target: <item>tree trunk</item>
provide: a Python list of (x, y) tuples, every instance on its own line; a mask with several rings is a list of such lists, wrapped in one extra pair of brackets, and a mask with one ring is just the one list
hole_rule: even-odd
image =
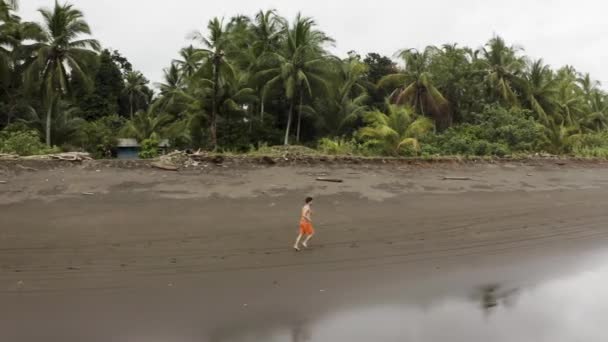
[(297, 129), (296, 136), (296, 140), (298, 144), (300, 142), (301, 122), (302, 111), (303, 99), (303, 93), (301, 89), (300, 91), (300, 97), (298, 113)]
[(265, 110), (264, 101), (262, 98), (261, 103), (260, 118), (262, 125), (264, 122), (264, 112)]
[(133, 120), (133, 114), (134, 116), (133, 109), (133, 95), (132, 92), (129, 96), (130, 110), (130, 119)]
[(47, 146), (51, 148), (51, 119), (53, 107), (53, 100), (52, 100), (50, 101), (49, 102), (49, 106), (46, 117), (45, 134), (45, 141)]
[(294, 101), (293, 98), (290, 102), (290, 105), (288, 115), (288, 120), (286, 128), (285, 136), (284, 140), (284, 144), (285, 146), (289, 145), (289, 138), (290, 130), (292, 122), (293, 112)]
[(214, 68), (213, 72), (214, 76), (214, 86), (212, 102), (212, 111), (210, 121), (210, 125), (211, 145), (213, 146), (213, 150), (217, 150), (217, 96), (219, 91), (218, 87), (219, 77), (219, 63), (217, 59), (214, 62)]

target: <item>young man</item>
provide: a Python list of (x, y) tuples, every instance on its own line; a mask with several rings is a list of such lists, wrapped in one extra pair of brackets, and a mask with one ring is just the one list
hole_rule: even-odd
[(307, 237), (302, 244), (303, 248), (308, 248), (308, 243), (314, 235), (314, 229), (312, 225), (312, 211), (311, 207), (313, 199), (312, 197), (306, 197), (305, 204), (302, 209), (300, 223), (299, 234), (296, 240), (294, 247), (295, 251), (300, 251), (299, 244), (301, 239), (305, 236)]

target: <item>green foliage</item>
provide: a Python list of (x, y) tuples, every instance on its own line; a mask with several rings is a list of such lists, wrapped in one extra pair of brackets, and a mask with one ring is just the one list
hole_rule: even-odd
[(321, 153), (331, 155), (350, 155), (367, 156), (373, 154), (370, 149), (366, 144), (358, 142), (355, 138), (348, 139), (344, 138), (322, 138), (319, 142), (317, 148)]
[(453, 127), (442, 134), (430, 138), (427, 142), (436, 148), (435, 152), (448, 155), (476, 155), (480, 156), (489, 155), (503, 156), (515, 152), (529, 152), (537, 150), (544, 142), (543, 128), (531, 116), (531, 112), (514, 108), (508, 110), (502, 107), (494, 105), (485, 107), (482, 113), (474, 114), (474, 122)]
[(84, 150), (90, 153), (95, 159), (111, 158), (113, 152), (117, 146), (118, 132), (121, 130), (125, 123), (124, 119), (116, 115), (103, 117), (93, 122), (87, 122), (83, 127), (83, 139), (82, 146)]
[(50, 148), (43, 144), (37, 132), (30, 130), (17, 130), (9, 128), (0, 132), (0, 153), (6, 153), (15, 154), (23, 156), (48, 154), (51, 153), (55, 153), (59, 151), (57, 148)]
[(433, 132), (435, 128), (434, 123), (428, 118), (415, 115), (412, 109), (408, 107), (393, 105), (388, 105), (388, 114), (377, 111), (369, 112), (365, 114), (365, 120), (366, 126), (359, 131), (358, 136), (372, 149), (383, 155), (398, 156), (409, 156), (416, 155), (421, 151), (420, 140)]
[[(403, 48), (395, 56), (404, 62), (397, 64), (389, 57), (370, 52), (362, 59), (355, 51), (340, 57), (331, 55), (327, 48), (334, 42), (312, 18), (299, 15), (289, 21), (274, 10), (261, 10), (251, 17), (239, 15), (228, 18), (215, 18), (182, 49), (164, 71), (164, 79), (154, 95), (147, 79), (116, 51), (101, 50), (82, 12), (72, 5), (58, 2), (49, 9), (40, 10), (40, 23), (22, 21), (13, 0), (0, 0), (0, 128), (19, 122), (28, 126), (16, 131), (35, 130), (47, 143), (67, 148), (84, 148), (97, 157), (108, 157), (115, 144), (117, 133), (143, 141), (147, 139), (167, 139), (177, 148), (206, 148), (221, 151), (244, 152), (251, 146), (296, 142), (310, 146), (318, 145), (324, 153), (404, 156), (447, 154), (478, 155), (504, 155), (512, 153), (545, 152), (560, 154), (603, 155), (605, 149), (603, 133), (608, 132), (608, 95), (590, 75), (581, 73), (569, 66), (554, 69), (539, 60), (527, 58), (520, 49), (496, 35), (478, 50), (451, 44), (425, 47), (419, 50)], [(130, 118), (124, 126), (115, 115)], [(407, 114), (399, 104), (412, 108)]]
[(140, 147), (139, 157), (143, 159), (152, 159), (158, 157), (159, 153), (159, 140), (153, 137), (153, 138), (146, 139), (141, 142)]

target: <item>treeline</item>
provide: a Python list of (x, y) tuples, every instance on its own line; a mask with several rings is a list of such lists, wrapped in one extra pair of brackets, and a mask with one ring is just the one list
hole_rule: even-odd
[(40, 10), (41, 23), (24, 22), (18, 17), (16, 1), (0, 0), (0, 152), (35, 153), (44, 146), (72, 150), (86, 150), (100, 157), (110, 157), (118, 138), (135, 138), (152, 149), (160, 140), (168, 139), (175, 148), (200, 148), (244, 152), (263, 145), (300, 144), (317, 147), (327, 153), (345, 153), (369, 155), (504, 155), (516, 153), (546, 152), (608, 157), (608, 97), (596, 81), (568, 66), (556, 69), (524, 55), (522, 49), (509, 45), (499, 37), (492, 38), (482, 48), (473, 49), (452, 44), (428, 47), (423, 50), (403, 49), (396, 54), (400, 63), (376, 53), (361, 56), (353, 51), (345, 59), (334, 56), (327, 50), (335, 41), (311, 19), (300, 15), (290, 21), (274, 11), (260, 11), (252, 17), (214, 18), (203, 31), (190, 34), (191, 43), (176, 54), (176, 58), (164, 71), (164, 82), (153, 85), (118, 52), (102, 49), (91, 33), (82, 13), (72, 5), (57, 3), (53, 8)]

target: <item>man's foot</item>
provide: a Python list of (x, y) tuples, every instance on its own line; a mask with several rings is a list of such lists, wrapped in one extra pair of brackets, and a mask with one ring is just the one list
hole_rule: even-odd
[(297, 246), (295, 246), (293, 247), (296, 252), (299, 252), (300, 250), (301, 249)]
[(305, 242), (303, 243), (302, 244), (304, 248), (308, 248), (308, 244)]

